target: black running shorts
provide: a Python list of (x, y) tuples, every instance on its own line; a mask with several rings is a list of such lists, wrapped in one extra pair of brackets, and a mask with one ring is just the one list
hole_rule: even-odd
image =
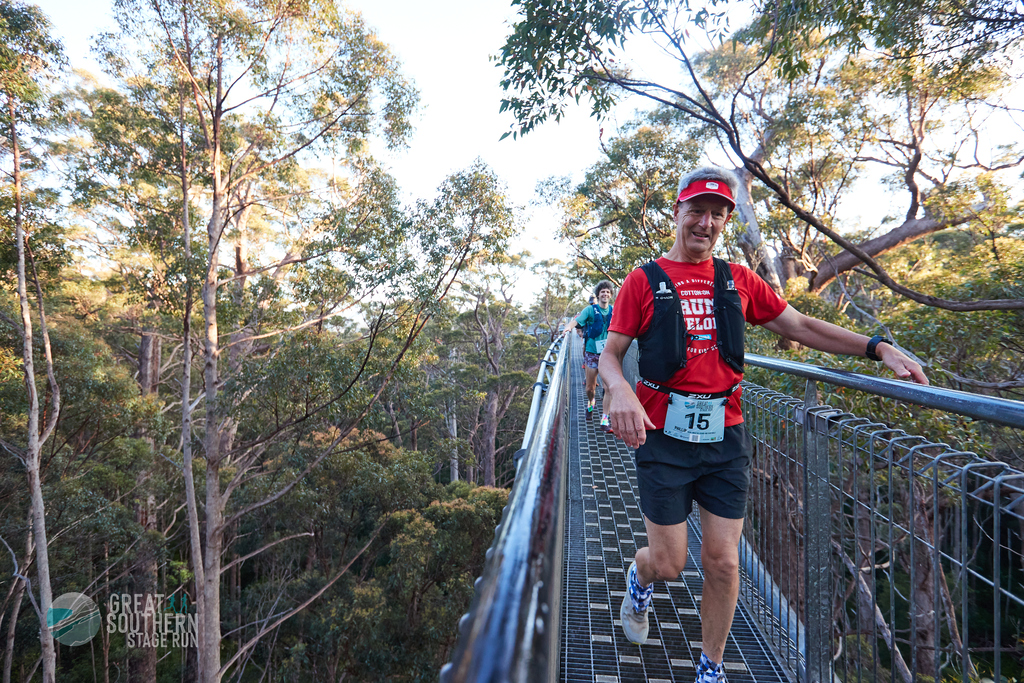
[(693, 501), (716, 516), (731, 519), (740, 519), (744, 517), (750, 475), (751, 445), (743, 423), (726, 428), (722, 442), (697, 444), (681, 441), (665, 435), (662, 430), (646, 431), (646, 442), (634, 452), (642, 512), (651, 522), (661, 525), (672, 525), (684, 522), (692, 508)]

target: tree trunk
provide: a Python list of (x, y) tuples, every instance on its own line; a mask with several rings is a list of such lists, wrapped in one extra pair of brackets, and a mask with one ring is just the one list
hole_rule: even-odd
[[(245, 304), (246, 285), (248, 277), (248, 245), (245, 232), (247, 218), (251, 211), (247, 206), (249, 193), (244, 191), (241, 196), (236, 196), (233, 200), (246, 207), (236, 212), (232, 225), (238, 235), (235, 245), (235, 279), (232, 295), (236, 306), (240, 311)], [(255, 328), (251, 321), (231, 334), (227, 368), (229, 376), (237, 376), (241, 372), (244, 359), (249, 355), (254, 344), (251, 338)], [(219, 450), (220, 454), (230, 453), (233, 448), (239, 424), (226, 410), (222, 410), (221, 439)]]
[[(13, 159), (15, 218), (18, 279), (17, 286), (23, 331), (23, 368), (29, 405), (27, 425), (27, 446), (24, 458), (30, 493), (32, 530), (36, 544), (37, 587), (39, 592), (39, 608), (44, 620), (51, 607), (52, 598), (48, 557), (48, 545), (45, 522), (45, 506), (40, 475), (41, 448), (51, 431), (59, 408), (59, 394), (54, 392), (52, 413), (49, 418), (45, 437), (40, 434), (39, 416), (40, 404), (35, 378), (33, 328), (27, 291), (28, 282), (26, 264), (27, 237), (24, 231), (21, 201), (21, 184), (20, 153), (15, 122), (16, 116), (13, 97), (8, 96), (10, 124), (9, 128)], [(43, 623), (40, 629), (43, 683), (54, 683), (56, 662), (52, 633)], [(48, 346), (45, 319), (41, 317), (40, 322), (44, 345)], [(51, 359), (47, 352), (47, 369), (52, 381)], [(39, 301), (40, 313), (44, 305)]]
[[(205, 515), (206, 543), (203, 561), (204, 580), (202, 584), (204, 607), (203, 630), (200, 655), (201, 683), (219, 683), (221, 629), (220, 618), (220, 590), (221, 558), (223, 539), (223, 504), (220, 480), (221, 462), (221, 448), (224, 424), (219, 405), (219, 372), (218, 363), (220, 355), (217, 309), (218, 244), (224, 227), (223, 216), (223, 194), (215, 191), (208, 229), (209, 244), (206, 277), (202, 290), (204, 325), (205, 430), (204, 441), (206, 460), (206, 496)], [(214, 154), (215, 188), (219, 185), (219, 154)]]
[(738, 233), (738, 243), (748, 263), (748, 267), (762, 277), (777, 294), (783, 295), (785, 282), (776, 267), (775, 259), (769, 253), (759, 228), (751, 196), (753, 177), (744, 167), (736, 169), (740, 182), (735, 213), (745, 228)]
[[(103, 671), (104, 675), (103, 679), (104, 683), (110, 683), (109, 669), (110, 663), (110, 635), (105, 627), (101, 627), (99, 631), (102, 643), (103, 667)], [(105, 593), (109, 599), (110, 593), (110, 572), (105, 573)], [(104, 543), (104, 566), (109, 566), (109, 543)]]
[(389, 399), (384, 405), (384, 409), (390, 420), (392, 429), (391, 438), (397, 447), (403, 448), (403, 441), (401, 433), (401, 426), (392, 400)]
[[(205, 603), (202, 588), (204, 580), (202, 549), (193, 469), (192, 438), (191, 374), (192, 366), (191, 321), (193, 298), (193, 279), (188, 275), (182, 327), (183, 349), (181, 391), (182, 414), (181, 423), (183, 465), (182, 467), (185, 490), (192, 568), (194, 573), (196, 614), (199, 643), (203, 642)], [(184, 129), (184, 94), (179, 95), (179, 113), (181, 121), (179, 136), (181, 156), (180, 177), (182, 196), (182, 225), (183, 241), (186, 263), (191, 263), (192, 255), (191, 247), (190, 190), (187, 161), (188, 157)], [(190, 653), (187, 660), (191, 664), (194, 660)]]
[[(150, 471), (139, 473), (139, 498), (136, 504), (135, 516), (145, 535), (140, 544), (135, 565), (132, 572), (132, 585), (134, 593), (142, 595), (147, 607), (152, 606), (146, 596), (156, 596), (158, 574), (157, 551), (152, 537), (156, 533), (155, 498), (150, 490)], [(160, 607), (145, 610), (140, 620), (140, 630), (142, 643), (131, 651), (129, 657), (129, 681), (156, 681), (157, 649), (153, 644), (155, 633), (155, 611)]]
[(911, 636), (912, 647), (916, 654), (916, 675), (934, 679), (936, 674), (935, 661), (935, 651), (939, 635), (935, 629), (935, 617), (939, 604), (935, 591), (935, 579), (930, 547), (934, 547), (932, 513), (925, 498), (926, 492), (922, 486), (913, 481), (914, 505), (910, 513), (914, 519), (911, 527), (914, 532), (907, 543), (914, 544), (913, 567), (909, 550), (904, 553), (903, 562), (911, 571), (914, 579), (911, 585), (910, 602), (911, 615), (915, 618), (916, 626)]
[[(10, 618), (8, 625), (5, 647), (3, 670), (3, 683), (10, 683), (17, 624), (25, 591), (25, 581), (16, 578)], [(27, 566), (34, 551), (32, 533), (30, 529), (27, 534), (25, 560), (22, 571), (27, 571)]]
[(223, 512), (220, 485), (220, 467), (208, 463), (206, 471), (206, 544), (204, 562), (204, 570), (205, 580), (202, 586), (205, 609), (203, 639), (200, 643), (202, 664), (201, 679), (202, 683), (219, 683), (221, 630), (220, 617), (220, 592), (221, 556), (223, 548), (223, 534), (220, 527), (223, 521)]
[[(870, 256), (874, 257), (930, 234), (955, 226), (966, 221), (966, 219), (959, 219), (951, 221), (939, 221), (927, 218), (919, 219), (908, 219), (900, 226), (883, 235), (866, 241), (857, 246)], [(819, 293), (839, 274), (862, 264), (861, 259), (848, 251), (844, 251), (819, 263), (817, 269), (810, 282), (808, 289), (813, 293)]]
[[(145, 596), (156, 594), (157, 562), (157, 549), (154, 545), (153, 536), (156, 532), (155, 497), (151, 490), (152, 460), (156, 457), (154, 440), (141, 431), (136, 437), (144, 439), (150, 446), (151, 460), (149, 466), (139, 472), (137, 479), (137, 495), (134, 513), (136, 522), (143, 531), (144, 537), (141, 542), (132, 571), (132, 592)], [(129, 680), (134, 681), (154, 681), (156, 677), (157, 651), (153, 643), (155, 632), (155, 613), (147, 610), (140, 620), (140, 631), (143, 635), (142, 644), (131, 651), (129, 657)], [(154, 393), (159, 382), (159, 372), (161, 357), (161, 339), (150, 331), (145, 331), (141, 335), (138, 362), (139, 368), (138, 379), (141, 395), (145, 397)], [(156, 308), (151, 302), (150, 308)]]
[(159, 374), (161, 355), (161, 342), (159, 337), (150, 330), (145, 330), (141, 333), (138, 361), (138, 380), (141, 395), (146, 396), (154, 392), (159, 381)]
[(480, 438), (480, 451), (478, 455), (483, 477), (483, 486), (495, 486), (495, 457), (496, 437), (498, 418), (498, 392), (492, 389), (488, 391), (485, 400), (482, 428)]
[(17, 579), (11, 614), (6, 639), (3, 674), (3, 683), (10, 683), (17, 622), (20, 614), (21, 603), (24, 597), (25, 585), (23, 581)]
[[(48, 550), (45, 521), (45, 504), (43, 499), (39, 465), (39, 454), (37, 449), (33, 463), (29, 469), (29, 484), (31, 492), (31, 507), (33, 534), (37, 540), (36, 557), (36, 581), (38, 585), (40, 610), (44, 620), (52, 605), (52, 598), (48, 560)], [(52, 633), (44, 624), (40, 627), (40, 639), (42, 651), (42, 683), (55, 683), (56, 655)]]
[[(450, 472), (450, 481), (457, 481), (459, 478), (459, 456), (457, 444), (453, 444), (449, 462)], [(453, 406), (448, 413), (448, 429), (450, 434), (450, 438), (454, 441), (457, 437), (457, 416)]]

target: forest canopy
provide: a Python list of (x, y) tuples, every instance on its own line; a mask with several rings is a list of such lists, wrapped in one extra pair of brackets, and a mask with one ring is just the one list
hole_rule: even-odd
[[(430, 197), (408, 202), (380, 154), (409, 144), (421, 95), (390, 45), (355, 12), (329, 0), (260, 1), (116, 0), (117, 31), (95, 37), (103, 78), (72, 71), (46, 13), (27, 1), (0, 0), (0, 457), (0, 536), (6, 549), (0, 575), (4, 678), (55, 680), (434, 680), (450, 652), (509, 492), (540, 358), (597, 279), (620, 282), (631, 269), (666, 251), (673, 239), (672, 209), (679, 171), (709, 161), (735, 168), (742, 180), (739, 204), (720, 246), (723, 255), (749, 266), (801, 311), (869, 333), (882, 332), (921, 358), (935, 384), (1007, 397), (1024, 395), (1024, 242), (1021, 110), (1012, 85), (1019, 78), (1020, 16), (986, 0), (843, 3), (785, 0), (764, 3), (513, 0), (519, 15), (498, 58), (506, 99), (493, 104), (515, 119), (508, 144), (581, 102), (604, 116), (625, 93), (640, 95), (648, 106), (601, 137), (599, 159), (574, 178), (544, 178), (539, 200), (557, 207), (562, 252), (535, 259), (513, 248), (527, 218), (483, 158), (446, 176)], [(156, 609), (191, 615), (196, 648), (172, 648), (101, 629), (87, 647), (70, 647), (39, 626), (59, 594), (88, 595), (106, 612), (110, 595), (163, 595), (163, 603), (141, 612), (137, 634), (154, 635)], [(928, 426), (928, 414), (907, 414), (907, 422), (1021, 466), (1020, 435), (954, 421)], [(660, 81), (639, 77), (627, 57), (641, 40), (654, 40), (673, 75)], [(822, 357), (759, 332), (750, 335), (752, 350), (822, 363)], [(850, 206), (865, 201), (897, 208), (873, 226), (849, 222)], [(733, 28), (727, 9), (750, 9), (750, 22)], [(524, 298), (521, 284), (528, 271), (539, 285)]]

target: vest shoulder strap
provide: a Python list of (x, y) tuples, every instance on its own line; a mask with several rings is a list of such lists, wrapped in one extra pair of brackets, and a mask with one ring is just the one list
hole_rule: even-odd
[(654, 297), (655, 305), (662, 300), (679, 300), (678, 294), (671, 278), (657, 262), (652, 260), (641, 267), (647, 277), (652, 293)]
[(714, 293), (717, 297), (720, 291), (722, 292), (736, 289), (729, 263), (717, 257), (713, 257), (715, 282), (714, 283)]
[(637, 339), (639, 349), (638, 368), (640, 376), (656, 382), (667, 382), (678, 370), (686, 366), (686, 326), (677, 291), (671, 278), (658, 263), (651, 261), (641, 267), (647, 277), (653, 299), (652, 316), (649, 326)]
[(720, 358), (728, 365), (738, 372), (742, 372), (744, 363), (744, 345), (745, 321), (742, 308), (742, 302), (734, 281), (730, 265), (725, 261), (716, 257), (714, 261), (715, 278), (713, 299), (717, 333), (717, 342)]

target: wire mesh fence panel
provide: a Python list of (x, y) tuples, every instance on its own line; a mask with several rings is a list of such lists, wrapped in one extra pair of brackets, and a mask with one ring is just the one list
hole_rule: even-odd
[(809, 383), (807, 397), (800, 399), (747, 383), (743, 395), (744, 416), (755, 448), (745, 539), (752, 559), (746, 562), (754, 570), (743, 595), (776, 649), (801, 680), (881, 681), (964, 680), (1021, 680), (1024, 666), (1024, 472), (893, 427), (817, 404), (813, 383)]

